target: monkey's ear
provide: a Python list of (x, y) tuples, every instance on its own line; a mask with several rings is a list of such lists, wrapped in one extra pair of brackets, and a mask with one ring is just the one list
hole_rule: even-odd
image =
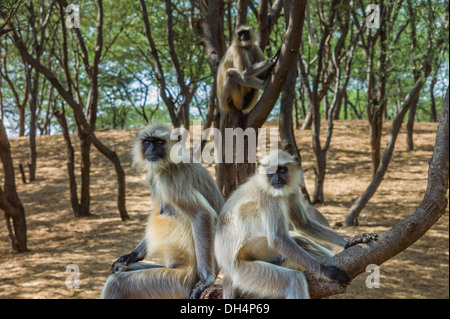
[(300, 169), (301, 167), (301, 163), (297, 155), (293, 155), (294, 160), (296, 164)]

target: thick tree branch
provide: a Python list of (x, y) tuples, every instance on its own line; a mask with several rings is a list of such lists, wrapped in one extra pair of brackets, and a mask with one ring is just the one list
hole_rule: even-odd
[(203, 46), (204, 44), (207, 59), (211, 72), (215, 79), (217, 71), (220, 61), (221, 57), (221, 52), (219, 44), (219, 19), (221, 6), (220, 1), (216, 0), (210, 0), (207, 13), (204, 19), (200, 23), (203, 33)]
[[(430, 162), (428, 173), (428, 180), (427, 189), (424, 197), (418, 208), (407, 218), (389, 230), (379, 236), (379, 240), (370, 243), (366, 245), (356, 245), (336, 255), (333, 259), (335, 265), (346, 271), (350, 278), (352, 279), (364, 272), (367, 265), (372, 264), (380, 265), (406, 249), (423, 236), (439, 219), (445, 212), (448, 202), (446, 196), (449, 185), (449, 91), (447, 87), (447, 92), (441, 114), (436, 136), (434, 152)], [(343, 288), (331, 283), (317, 283), (308, 275), (311, 296), (318, 298), (322, 298), (337, 293), (341, 293)]]
[(273, 108), (286, 81), (291, 68), (296, 58), (301, 43), (305, 12), (306, 0), (300, 1), (292, 1), (291, 4), (290, 15), (288, 28), (286, 34), (286, 39), (281, 48), (280, 56), (276, 64), (273, 72), (268, 79), (268, 83), (261, 97), (253, 109), (246, 118), (244, 127), (249, 127), (258, 128), (262, 126)]
[[(407, 218), (389, 230), (381, 234), (378, 240), (365, 244), (360, 244), (346, 249), (333, 257), (332, 264), (347, 272), (350, 280), (365, 272), (367, 265), (374, 264), (379, 266), (385, 262), (406, 249), (423, 236), (440, 218), (445, 213), (448, 202), (446, 196), (449, 186), (449, 90), (448, 87), (436, 135), (436, 141), (428, 172), (428, 183), (425, 195), (418, 208)], [(311, 274), (307, 272), (305, 274), (308, 281), (311, 298), (322, 298), (337, 294), (345, 293), (346, 287), (339, 284), (317, 279)], [(204, 290), (201, 296), (202, 299), (218, 299), (222, 297), (222, 285), (213, 285)]]

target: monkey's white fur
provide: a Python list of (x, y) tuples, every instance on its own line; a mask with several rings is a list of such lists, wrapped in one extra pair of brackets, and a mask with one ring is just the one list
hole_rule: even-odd
[[(263, 298), (309, 298), (307, 282), (302, 271), (307, 269), (319, 277), (326, 276), (321, 265), (335, 254), (321, 246), (304, 234), (342, 246), (346, 243), (343, 236), (313, 221), (314, 209), (305, 200), (299, 190), (299, 186), (303, 181), (303, 174), (296, 159), (283, 151), (264, 157), (260, 162), (257, 173), (235, 191), (226, 202), (220, 214), (216, 229), (215, 246), (216, 259), (224, 274), (224, 298), (234, 298), (236, 292)], [(287, 167), (289, 176), (286, 186), (281, 189), (276, 189), (270, 184), (266, 174), (274, 160), (273, 156), (277, 156), (278, 165)]]
[[(217, 93), (219, 109), (225, 112), (230, 112), (230, 107), (229, 103), (232, 103), (235, 109), (242, 111), (243, 115), (249, 113), (256, 103), (258, 98), (258, 90), (264, 89), (264, 82), (268, 69), (272, 66), (274, 62), (266, 61), (264, 54), (257, 43), (259, 38), (252, 27), (244, 25), (238, 27), (233, 34), (233, 39), (225, 54), (222, 58), (217, 71)], [(238, 35), (240, 31), (245, 31), (249, 32), (249, 39), (245, 41), (240, 39)]]
[[(223, 205), (223, 199), (214, 181), (206, 170), (199, 163), (182, 163), (176, 164), (171, 161), (169, 154), (174, 142), (169, 140), (171, 129), (161, 124), (151, 124), (138, 133), (132, 149), (133, 165), (141, 171), (147, 171), (146, 184), (150, 190), (153, 202), (153, 209), (150, 213), (144, 238), (133, 253), (146, 258), (158, 262), (154, 264), (134, 262), (129, 265), (125, 265), (109, 277), (102, 291), (102, 298), (188, 298), (193, 290), (198, 285), (200, 289), (205, 285), (213, 282), (217, 273), (212, 245), (217, 214)], [(142, 142), (147, 137), (154, 137), (164, 140), (166, 149), (165, 158), (155, 162), (148, 162), (143, 155)]]

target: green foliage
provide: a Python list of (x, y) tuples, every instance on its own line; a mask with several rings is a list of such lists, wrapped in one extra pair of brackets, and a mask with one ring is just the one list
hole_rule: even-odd
[[(142, 127), (150, 120), (171, 121), (166, 106), (161, 98), (155, 65), (145, 33), (139, 1), (104, 0), (103, 47), (102, 58), (99, 68), (99, 93), (97, 129)], [(438, 76), (434, 91), (438, 113), (448, 82), (449, 57), (448, 16), (448, 0), (412, 1), (415, 21), (416, 43), (413, 50), (411, 37), (413, 30), (406, 0), (393, 6), (397, 16), (395, 21), (388, 21), (389, 29), (387, 44), (388, 64), (385, 70), (374, 69), (377, 77), (382, 71), (387, 74), (387, 115), (391, 117), (396, 114), (398, 105), (414, 84), (414, 71), (422, 70), (420, 65), (430, 37), (435, 45), (443, 37), (442, 45), (432, 47), (431, 75), (422, 90), (417, 112), (417, 120), (430, 121), (430, 86), (433, 75)], [(180, 64), (185, 83), (196, 90), (190, 106), (191, 119), (205, 119), (209, 96), (213, 81), (202, 44), (202, 35), (197, 25), (204, 13), (199, 1), (172, 0), (172, 10), (175, 53)], [(178, 107), (181, 102), (180, 88), (170, 54), (167, 33), (167, 18), (165, 2), (153, 0), (146, 1), (152, 35), (155, 42), (165, 78), (167, 89)], [(59, 6), (57, 1), (52, 10), (46, 34), (37, 33), (38, 42), (45, 38), (41, 62), (50, 68), (61, 83), (68, 89), (61, 60), (63, 52), (62, 30), (59, 15)], [(310, 2), (311, 35), (306, 22), (303, 32), (303, 40), (300, 50), (310, 64), (310, 75), (314, 74), (317, 64), (314, 60), (323, 28), (322, 19), (326, 19), (330, 13), (330, 2), (317, 0)], [(348, 100), (365, 119), (366, 84), (366, 58), (361, 47), (357, 46), (354, 53), (350, 80), (347, 87)], [(6, 69), (18, 91), (23, 94), (25, 86), (25, 65), (9, 37), (5, 36), (0, 41), (0, 54), (2, 71)], [(97, 39), (97, 1), (89, 0), (80, 3), (80, 30), (86, 45), (89, 63), (93, 62)], [(80, 101), (86, 102), (89, 91), (89, 80), (81, 58), (81, 53), (75, 29), (67, 29), (68, 64), (71, 74), (75, 79), (74, 69), (78, 68), (78, 86), (80, 90)], [(23, 3), (14, 21), (31, 51), (33, 41), (29, 21), (31, 14), (35, 17), (37, 30), (39, 30), (41, 4), (45, 14), (49, 9), (49, 1), (32, 0)], [(4, 79), (0, 79), (2, 111), (11, 124), (9, 128), (15, 131), (18, 118), (18, 111), (12, 90)], [(270, 43), (265, 51), (266, 56), (272, 56), (284, 41), (285, 27), (284, 15), (280, 15), (270, 35)], [(227, 45), (234, 23), (237, 1), (231, 1), (224, 4), (224, 40)], [(345, 3), (336, 10), (349, 9), (351, 13), (349, 34), (344, 45), (350, 47), (350, 34), (357, 34), (353, 16), (363, 23), (363, 10)], [(11, 9), (16, 1), (0, 1), (0, 23), (6, 11)], [(334, 48), (340, 36), (339, 28), (340, 18), (334, 27), (330, 43)], [(257, 27), (258, 21), (255, 10), (248, 9), (247, 23)], [(72, 131), (75, 127), (73, 115), (66, 106), (67, 118)], [(347, 104), (347, 118), (357, 118), (354, 109)], [(46, 108), (49, 89), (39, 98)], [(53, 98), (58, 106), (62, 100), (55, 91)], [(379, 55), (379, 45), (375, 45), (375, 65)], [(277, 117), (280, 107), (275, 107), (270, 117)], [(329, 102), (333, 97), (332, 84), (327, 94)], [(42, 75), (40, 85), (51, 86)], [(331, 72), (331, 64), (327, 64), (323, 72)], [(344, 118), (344, 107), (340, 111), (340, 118)], [(51, 131), (60, 132), (56, 124)], [(44, 122), (42, 110), (39, 121)], [(31, 2), (34, 9), (28, 9)], [(405, 23), (409, 24), (400, 32)], [(371, 1), (363, 1), (366, 6)]]

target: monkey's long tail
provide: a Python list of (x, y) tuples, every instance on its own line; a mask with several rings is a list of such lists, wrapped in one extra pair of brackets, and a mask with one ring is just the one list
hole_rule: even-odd
[(190, 293), (196, 282), (196, 274), (186, 268), (153, 268), (126, 272), (119, 272), (111, 275), (107, 280), (103, 288), (101, 295), (101, 299), (184, 299), (189, 298)]

